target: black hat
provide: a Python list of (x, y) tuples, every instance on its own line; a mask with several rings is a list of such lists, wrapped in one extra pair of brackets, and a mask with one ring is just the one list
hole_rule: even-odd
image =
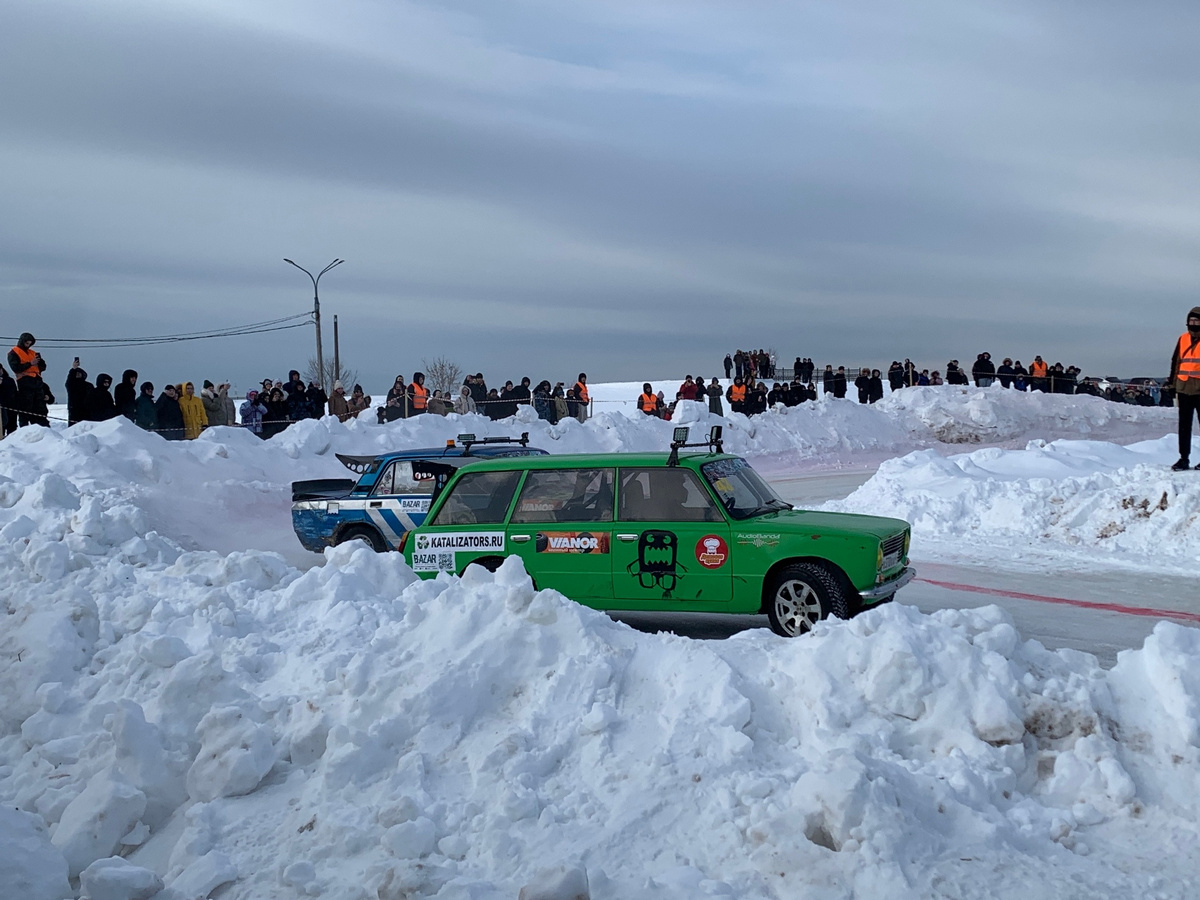
[(214, 384), (209, 380), (204, 380), (203, 385), (203, 389), (210, 389), (214, 387)]

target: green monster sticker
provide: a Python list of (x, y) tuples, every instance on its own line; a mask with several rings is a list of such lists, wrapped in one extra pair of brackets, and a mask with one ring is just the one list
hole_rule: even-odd
[(641, 534), (638, 546), (638, 558), (627, 567), (628, 572), (637, 577), (641, 586), (646, 589), (662, 587), (664, 600), (676, 589), (678, 578), (683, 577), (679, 570), (686, 571), (685, 567), (679, 566), (677, 558), (678, 539), (672, 531), (648, 530)]

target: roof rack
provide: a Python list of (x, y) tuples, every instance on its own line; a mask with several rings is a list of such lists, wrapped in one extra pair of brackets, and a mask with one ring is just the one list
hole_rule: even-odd
[(678, 465), (678, 451), (683, 448), (698, 447), (707, 447), (712, 453), (723, 453), (723, 425), (713, 425), (706, 440), (698, 443), (687, 443), (690, 431), (686, 426), (674, 428), (673, 440), (670, 446), (671, 452), (667, 462), (668, 466), (673, 467)]
[(460, 434), (457, 438), (458, 442), (463, 448), (465, 454), (469, 454), (472, 446), (476, 445), (499, 444), (517, 444), (525, 448), (529, 441), (529, 432), (523, 432), (520, 438), (504, 437), (490, 437), (478, 438), (473, 434)]

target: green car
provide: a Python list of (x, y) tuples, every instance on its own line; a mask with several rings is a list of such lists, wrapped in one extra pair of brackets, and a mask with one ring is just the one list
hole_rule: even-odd
[[(773, 631), (788, 637), (803, 634), (829, 615), (843, 618), (889, 599), (916, 574), (906, 563), (911, 531), (903, 520), (862, 515), (796, 510), (780, 498), (743, 458), (722, 453), (717, 429), (704, 445), (686, 445), (686, 429), (677, 429), (671, 452), (536, 456), (448, 464), (458, 467), (434, 500), (425, 524), (407, 533), (400, 547), (408, 563), (422, 577), (431, 578), (442, 572), (458, 573), (475, 564), (495, 570), (507, 555), (519, 555), (538, 589), (551, 588), (593, 609), (767, 614)], [(710, 452), (679, 454), (682, 447), (706, 446)]]

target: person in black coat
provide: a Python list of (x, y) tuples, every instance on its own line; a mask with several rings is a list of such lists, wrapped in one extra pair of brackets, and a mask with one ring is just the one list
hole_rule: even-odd
[(155, 408), (158, 433), (168, 440), (184, 440), (184, 422), (182, 410), (179, 404), (174, 385), (168, 384), (164, 388), (162, 393), (155, 403)]
[(870, 383), (871, 379), (870, 370), (865, 367), (860, 370), (860, 374), (855, 381), (855, 386), (857, 390), (859, 403), (864, 405), (870, 402)]
[(823, 390), (825, 394), (829, 394), (833, 392), (835, 375), (833, 371), (832, 365), (826, 365), (822, 376), (823, 386)]
[(153, 432), (157, 431), (157, 408), (154, 398), (154, 385), (150, 382), (146, 382), (141, 385), (140, 393), (135, 402), (135, 424), (142, 429)]
[(839, 366), (833, 378), (833, 389), (834, 397), (839, 399), (845, 398), (848, 389), (846, 372), (844, 366)]
[(319, 419), (325, 416), (328, 400), (328, 396), (324, 390), (314, 381), (311, 380), (306, 391), (309, 405), (309, 414), (311, 418)]
[(888, 370), (887, 374), (890, 387), (893, 392), (897, 391), (903, 386), (904, 380), (904, 370), (902, 365), (897, 361), (893, 361)]
[(4, 437), (16, 431), (18, 425), (18, 400), (17, 385), (15, 380), (1, 364), (0, 367), (0, 437)]
[(68, 415), (68, 424), (73, 425), (79, 422), (90, 420), (89, 412), (91, 407), (93, 387), (87, 379), (87, 373), (78, 364), (78, 358), (75, 363), (69, 370), (65, 385), (67, 397)]
[(972, 368), (972, 376), (977, 387), (989, 387), (992, 385), (996, 371), (995, 365), (991, 362), (990, 353), (985, 352), (979, 354)]
[(868, 382), (868, 403), (875, 403), (882, 399), (884, 395), (882, 379), (880, 370), (874, 368)]
[(114, 400), (118, 413), (135, 422), (137, 414), (137, 405), (139, 398), (137, 386), (138, 373), (134, 370), (124, 370), (121, 383), (117, 385), (114, 391)]
[(288, 402), (281, 388), (273, 388), (265, 402), (267, 413), (263, 418), (262, 425), (262, 435), (265, 440), (283, 432), (291, 422), (288, 416)]
[(112, 379), (110, 375), (102, 373), (96, 378), (96, 385), (92, 392), (87, 411), (86, 418), (91, 421), (105, 421), (114, 418), (118, 415), (113, 397), (109, 389), (112, 383)]
[(996, 369), (996, 374), (1000, 382), (1002, 388), (1010, 388), (1012, 384), (1015, 374), (1011, 359), (1005, 358), (1000, 366)]

